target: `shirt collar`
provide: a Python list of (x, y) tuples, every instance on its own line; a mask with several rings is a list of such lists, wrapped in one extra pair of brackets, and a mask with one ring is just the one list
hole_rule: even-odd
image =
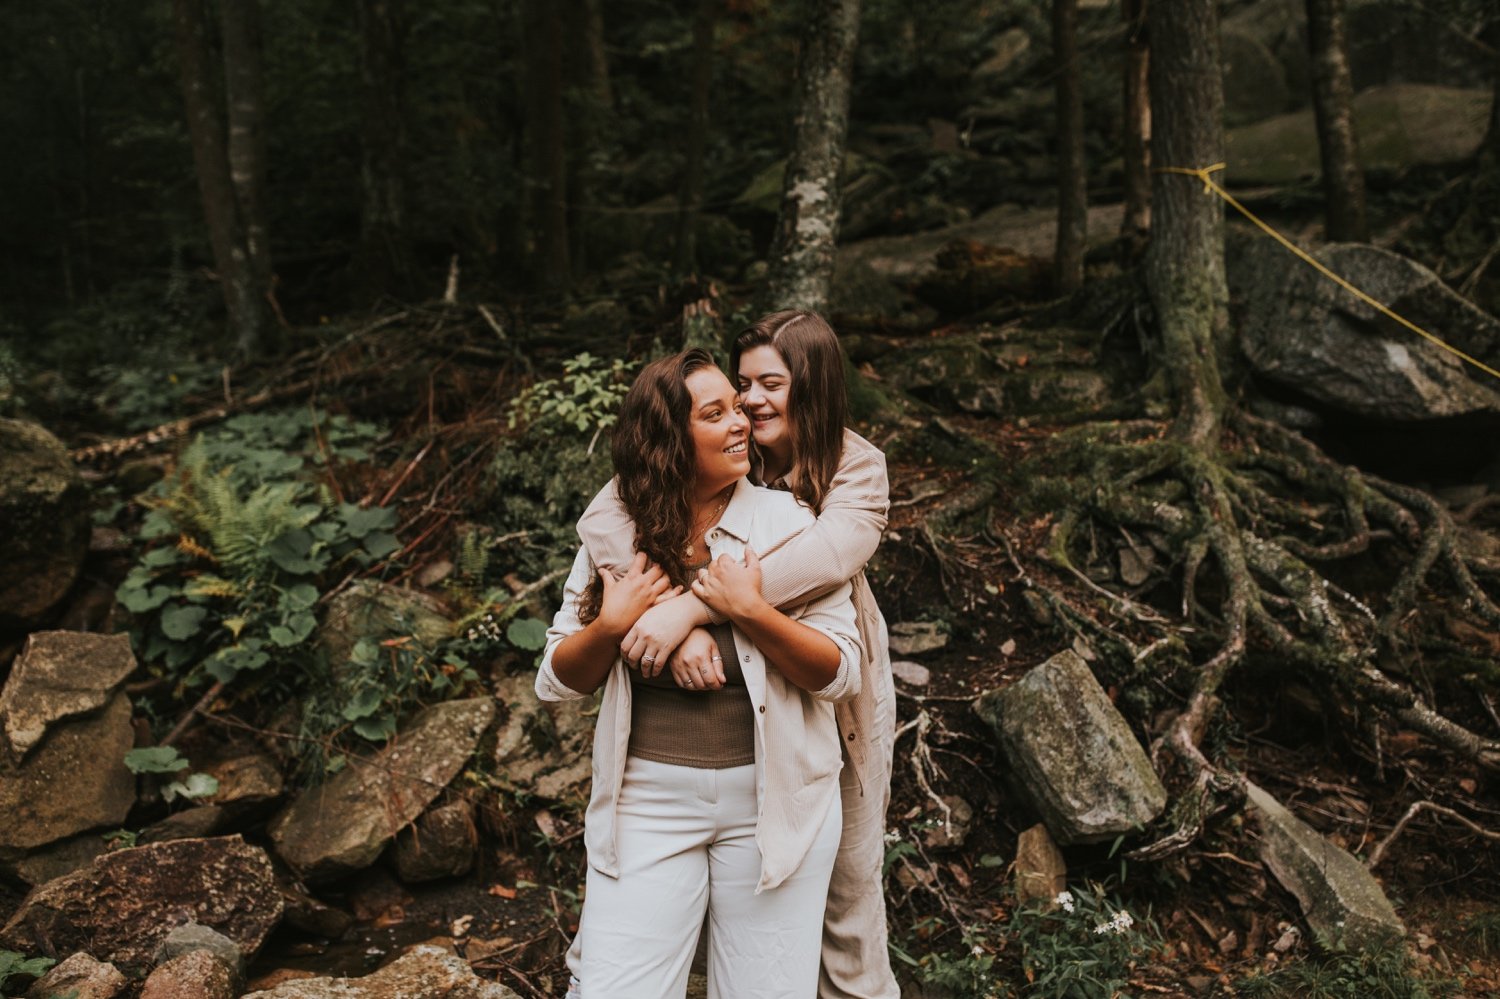
[(754, 493), (757, 487), (743, 477), (736, 482), (734, 491), (717, 525), (718, 529), (734, 537), (744, 543), (748, 543), (755, 507)]

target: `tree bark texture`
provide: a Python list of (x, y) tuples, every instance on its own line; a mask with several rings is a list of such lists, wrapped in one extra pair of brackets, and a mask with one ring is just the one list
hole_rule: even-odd
[(266, 205), (266, 153), (260, 20), (260, 0), (220, 0), (221, 23), (228, 130), (227, 151), (231, 178), (253, 272), (262, 295), (269, 290), (272, 272)]
[(262, 288), (258, 286), (238, 208), (238, 201), (231, 174), (223, 122), (218, 111), (212, 81), (206, 19), (201, 0), (173, 0), (173, 17), (181, 83), (195, 165), (211, 245), (235, 350), (242, 358), (256, 355), (263, 339), (267, 310)]
[(792, 149), (787, 163), (780, 212), (769, 256), (770, 269), (765, 304), (774, 309), (796, 308), (820, 311), (827, 308), (841, 205), (839, 179), (845, 151), (853, 60), (857, 42), (860, 0), (811, 0), (798, 63), (799, 76)]
[(613, 105), (612, 87), (605, 42), (602, 0), (576, 0), (576, 14), (580, 26), (583, 69), (589, 92), (601, 109), (610, 109)]
[(1144, 248), (1150, 231), (1151, 207), (1150, 143), (1151, 137), (1151, 113), (1148, 86), (1150, 52), (1146, 22), (1146, 6), (1149, 0), (1124, 0), (1122, 5), (1126, 27), (1126, 46), (1123, 71), (1124, 116), (1122, 145), (1124, 204), (1121, 234), (1128, 254), (1132, 259), (1138, 257)]
[(723, 0), (698, 0), (693, 25), (693, 46), (692, 93), (688, 126), (685, 138), (683, 169), (679, 194), (679, 207), (675, 251), (675, 265), (678, 273), (688, 274), (697, 268), (697, 226), (703, 199), (704, 175), (704, 160), (709, 123), (714, 51), (714, 31), (717, 11)]
[[(1159, 330), (1161, 360), (1177, 404), (1176, 434), (1196, 444), (1216, 440), (1227, 401), (1220, 371), (1229, 354), (1222, 204), (1194, 177), (1170, 173), (1155, 173), (1153, 189), (1153, 220), (1146, 266), (1147, 283)], [(1220, 162), (1223, 154), (1222, 115), (1223, 101), (1216, 0), (1149, 0), (1148, 27), (1151, 41), (1150, 86), (1153, 128), (1151, 156), (1156, 168), (1201, 168)]]
[(1052, 0), (1052, 25), (1057, 133), (1058, 187), (1058, 214), (1054, 262), (1054, 280), (1058, 293), (1069, 294), (1082, 287), (1087, 246), (1087, 176), (1085, 163), (1083, 101), (1077, 41), (1078, 0)]
[(1326, 237), (1331, 240), (1345, 242), (1366, 242), (1370, 239), (1365, 208), (1365, 191), (1352, 110), (1353, 90), (1347, 56), (1344, 0), (1306, 0), (1315, 117), (1319, 140), (1325, 196)]
[(404, 177), (407, 139), (403, 104), (404, 46), (407, 24), (403, 0), (358, 0), (360, 75), (361, 200), (360, 235), (354, 261), (356, 280), (368, 301), (382, 294), (408, 295), (414, 288), (406, 218)]
[(548, 288), (561, 288), (570, 281), (570, 260), (568, 230), (567, 172), (563, 92), (563, 49), (560, 11), (553, 0), (523, 0), (523, 39), (525, 50), (525, 127), (529, 215), (539, 281)]

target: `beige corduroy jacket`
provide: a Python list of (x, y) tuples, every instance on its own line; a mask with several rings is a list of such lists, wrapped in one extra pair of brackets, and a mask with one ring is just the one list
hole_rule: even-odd
[[(889, 491), (885, 457), (878, 447), (846, 428), (840, 462), (817, 519), (766, 556), (762, 562), (762, 592), (769, 603), (783, 609), (848, 583), (852, 586), (861, 648), (862, 679), (858, 696), (838, 704), (836, 715), (843, 747), (863, 789), (869, 786), (884, 788), (896, 714), (887, 627), (863, 571), (878, 546), (887, 523)], [(634, 525), (619, 499), (612, 480), (593, 500), (578, 524), (581, 541), (596, 565), (623, 571), (634, 556)]]
[[(782, 613), (828, 635), (840, 649), (839, 678), (815, 696), (784, 679), (740, 629), (734, 628), (735, 644), (755, 715), (758, 816), (756, 838), (763, 862), (756, 892), (776, 888), (799, 869), (838, 796), (842, 762), (832, 700), (852, 698), (858, 693), (861, 673), (856, 617), (848, 583)], [(628, 753), (632, 688), (623, 661), (617, 658), (605, 680), (594, 736), (591, 797), (586, 814), (585, 840), (590, 865), (606, 876), (618, 877), (615, 813)], [(764, 552), (813, 523), (814, 516), (788, 493), (761, 488), (741, 479), (718, 524), (706, 535), (711, 555), (742, 559), (745, 546)], [(534, 689), (542, 700), (557, 701), (585, 697), (561, 683), (550, 663), (558, 644), (584, 627), (577, 614), (579, 599), (596, 574), (596, 562), (581, 548), (565, 587), (564, 603), (553, 619)]]

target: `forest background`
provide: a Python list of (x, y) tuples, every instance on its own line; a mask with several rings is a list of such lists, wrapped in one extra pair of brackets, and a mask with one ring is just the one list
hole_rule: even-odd
[[(102, 805), (83, 779), (35, 782), (15, 745), (0, 771), (0, 799), (30, 787), (4, 842), (0, 990), (23, 989), (61, 945), (27, 928), (66, 842), (75, 869), (191, 831), (265, 844), (290, 892), (347, 920), (281, 919), (239, 940), (261, 988), (276, 974), (358, 972), (424, 936), (444, 936), (479, 974), (529, 996), (554, 994), (577, 907), (587, 722), (529, 703), (529, 673), (586, 498), (607, 478), (611, 412), (641, 359), (691, 343), (711, 347), (765, 309), (799, 305), (828, 313), (845, 346), (858, 427), (889, 454), (895, 506), (871, 580), (897, 635), (901, 713), (887, 870), (894, 956), (910, 995), (1483, 995), (1500, 988), (1497, 579), (1500, 572), (1500, 374), (1500, 20), (1483, 0), (1196, 0), (887, 2), (404, 0), (65, 0), (1, 13), (0, 398), (8, 459), (69, 451), (48, 507), (12, 464), (1, 654), (13, 718), (39, 633), (130, 634), (132, 665), (104, 691), (125, 691), (135, 722), (115, 775), (130, 791)], [(1044, 799), (1053, 761), (1006, 728), (1003, 691), (1071, 651), (1161, 783), (1119, 792), (1120, 827), (1080, 834)], [(436, 705), (495, 702), (451, 771), (357, 863), (309, 854), (298, 806), (319, 788), (385, 767)], [(1317, 913), (1327, 900), (1274, 856), (1277, 800), (1382, 903), (1347, 916), (1401, 931), (1357, 938)], [(1462, 361), (1332, 284), (1210, 195), (1206, 178), (1395, 311), (1469, 355)], [(416, 828), (435, 844), (445, 823), (462, 830), (451, 867), (419, 876), (399, 853)], [(1135, 758), (1126, 753), (1063, 780), (1118, 790)], [(275, 785), (234, 798), (231, 762), (254, 756)], [(1045, 730), (1054, 705), (1007, 709)], [(35, 794), (69, 800), (49, 827)], [(390, 786), (364, 788), (389, 811)]]

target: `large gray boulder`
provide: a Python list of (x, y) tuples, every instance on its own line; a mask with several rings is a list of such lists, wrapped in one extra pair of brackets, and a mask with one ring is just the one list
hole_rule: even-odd
[[(1268, 239), (1237, 240), (1228, 259), (1231, 291), (1242, 304), (1241, 345), (1255, 374), (1340, 412), (1385, 421), (1413, 422), (1476, 414), (1500, 414), (1500, 395), (1494, 382), (1449, 353), (1392, 321)], [(1448, 288), (1436, 274), (1417, 263), (1392, 252), (1361, 244), (1324, 244), (1314, 253), (1323, 264), (1403, 317), (1489, 365), (1500, 365), (1500, 322)]]
[(1102, 841), (1138, 829), (1155, 819), (1166, 805), (1167, 794), (1140, 744), (1081, 658), (1067, 650), (1036, 667), (1012, 685), (986, 692), (975, 703), (975, 712), (993, 729), (1017, 790), (1030, 801), (1056, 841), (1064, 845)]
[(382, 751), (369, 760), (354, 760), (322, 785), (304, 791), (274, 818), (268, 830), (276, 853), (308, 882), (327, 881), (372, 865), (396, 834), (420, 815), (462, 769), (494, 715), (494, 702), (486, 697), (440, 703), (424, 710)]
[(520, 999), (519, 995), (504, 985), (480, 980), (465, 961), (442, 947), (423, 943), (410, 949), (391, 963), (371, 974), (360, 978), (311, 978), (286, 981), (272, 988), (247, 994), (241, 999)]
[(1385, 946), (1403, 937), (1406, 929), (1373, 876), (1359, 861), (1292, 814), (1269, 793), (1247, 781), (1247, 806), (1261, 829), (1260, 857), (1276, 878), (1298, 901), (1311, 930), (1330, 947), (1360, 950)]
[(547, 703), (539, 701), (533, 690), (534, 676), (526, 672), (502, 676), (495, 682), (495, 698), (505, 706), (505, 716), (497, 731), (494, 754), (496, 778), (509, 790), (553, 801), (570, 800), (582, 805), (587, 802), (592, 763), (593, 720), (588, 714), (594, 703), (589, 699)]
[(123, 763), (134, 742), (130, 700), (121, 690), (97, 713), (53, 723), (44, 736), (19, 762), (10, 751), (0, 748), (0, 849), (0, 858), (16, 859), (19, 852), (42, 846), (90, 829), (121, 824), (135, 800), (135, 778)]
[(22, 757), (43, 738), (49, 723), (95, 711), (108, 703), (117, 687), (134, 671), (136, 665), (128, 636), (55, 631), (34, 633), (28, 638), (0, 695), (0, 717), (11, 751), (18, 757)]
[(347, 661), (356, 643), (363, 638), (380, 640), (411, 635), (425, 646), (433, 646), (452, 635), (452, 623), (446, 609), (439, 601), (424, 593), (370, 580), (362, 580), (337, 595), (330, 603), (317, 639), (334, 670), (339, 671)]
[(0, 577), (0, 631), (27, 629), (39, 623), (47, 611), (57, 604), (75, 583), (88, 547), (90, 527), (85, 486), (61, 442), (40, 426), (16, 420), (0, 419), (0, 525), (0, 562), (5, 571)]
[(151, 966), (172, 929), (190, 921), (213, 929), (233, 941), (244, 955), (254, 955), (281, 917), (282, 901), (270, 860), (262, 849), (245, 843), (238, 835), (212, 839), (180, 840), (120, 850), (100, 856), (92, 865), (34, 889), (0, 932), (0, 947), (33, 954), (42, 945), (58, 953), (81, 949), (139, 975)]

